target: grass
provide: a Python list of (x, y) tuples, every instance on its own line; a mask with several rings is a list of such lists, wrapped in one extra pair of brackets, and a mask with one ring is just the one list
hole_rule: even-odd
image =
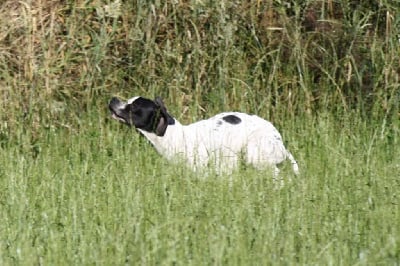
[(399, 260), (399, 162), (400, 151), (398, 133), (392, 140), (377, 124), (373, 125), (355, 117), (349, 117), (348, 124), (341, 124), (327, 114), (317, 119), (304, 119), (282, 129), (289, 146), (299, 161), (302, 172), (300, 176), (293, 177), (289, 164), (283, 164), (282, 175), (294, 179), (280, 189), (276, 189), (270, 175), (251, 169), (243, 169), (233, 174), (232, 182), (228, 182), (229, 177), (211, 177), (204, 179), (178, 165), (170, 164), (156, 154), (152, 147), (131, 130), (104, 119), (105, 113), (95, 112), (82, 118), (82, 128), (75, 132), (62, 129), (46, 129), (36, 145), (40, 152), (35, 154), (24, 131), (20, 131), (20, 144), (3, 147), (1, 153), (1, 221), (0, 264), (5, 265), (25, 265), (38, 264), (77, 265), (100, 264), (104, 265), (139, 264), (229, 264), (376, 264), (395, 265)]
[[(281, 1), (68, 1), (22, 1), (6, 0), (0, 6), (0, 118), (0, 265), (7, 265), (135, 265), (139, 264), (218, 265), (398, 265), (400, 260), (399, 173), (400, 144), (399, 19), (397, 6), (389, 1)], [(278, 189), (269, 174), (244, 167), (230, 176), (207, 176), (189, 171), (183, 165), (166, 162), (134, 130), (123, 127), (108, 117), (107, 102), (114, 95), (127, 98), (135, 95), (162, 96), (170, 112), (185, 124), (222, 111), (235, 110), (257, 114), (273, 122), (281, 132), (288, 147), (300, 164), (301, 175), (294, 177), (289, 164), (283, 164), (281, 173), (286, 185)]]

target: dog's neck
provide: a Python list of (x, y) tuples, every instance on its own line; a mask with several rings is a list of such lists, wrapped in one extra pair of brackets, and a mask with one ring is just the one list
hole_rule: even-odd
[(165, 156), (171, 159), (175, 154), (184, 153), (185, 145), (183, 145), (184, 139), (184, 126), (178, 121), (174, 118), (175, 122), (173, 125), (168, 125), (167, 129), (164, 136), (158, 136), (154, 133), (146, 131), (140, 129), (136, 129), (146, 138), (147, 138), (154, 147), (160, 154)]

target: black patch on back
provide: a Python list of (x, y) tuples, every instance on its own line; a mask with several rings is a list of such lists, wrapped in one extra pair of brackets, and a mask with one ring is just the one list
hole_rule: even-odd
[(226, 117), (225, 115), (222, 119), (226, 122), (234, 125), (241, 123), (241, 119), (238, 117), (234, 115), (228, 115)]

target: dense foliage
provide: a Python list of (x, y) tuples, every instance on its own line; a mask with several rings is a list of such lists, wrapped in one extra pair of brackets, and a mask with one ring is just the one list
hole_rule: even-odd
[[(218, 108), (222, 103), (238, 110), (250, 103), (254, 112), (274, 112), (285, 109), (292, 114), (306, 111), (311, 114), (322, 109), (345, 111), (356, 108), (363, 113), (380, 117), (384, 114), (398, 118), (400, 60), (399, 35), (400, 21), (395, 3), (388, 1), (251, 1), (117, 1), (6, 1), (1, 6), (0, 60), (3, 121), (14, 122), (22, 117), (41, 115), (30, 120), (49, 120), (55, 117), (65, 117), (77, 112), (77, 108), (92, 108), (93, 101), (103, 100), (116, 93), (127, 97), (134, 94), (161, 95), (174, 104), (195, 106), (194, 115), (206, 109)], [(21, 107), (10, 115), (10, 111), (17, 106)]]

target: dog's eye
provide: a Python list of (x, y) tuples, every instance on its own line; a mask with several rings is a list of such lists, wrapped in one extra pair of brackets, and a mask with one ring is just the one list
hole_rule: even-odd
[(138, 116), (141, 116), (142, 114), (142, 110), (140, 109), (135, 109), (137, 110), (133, 110), (133, 113)]

